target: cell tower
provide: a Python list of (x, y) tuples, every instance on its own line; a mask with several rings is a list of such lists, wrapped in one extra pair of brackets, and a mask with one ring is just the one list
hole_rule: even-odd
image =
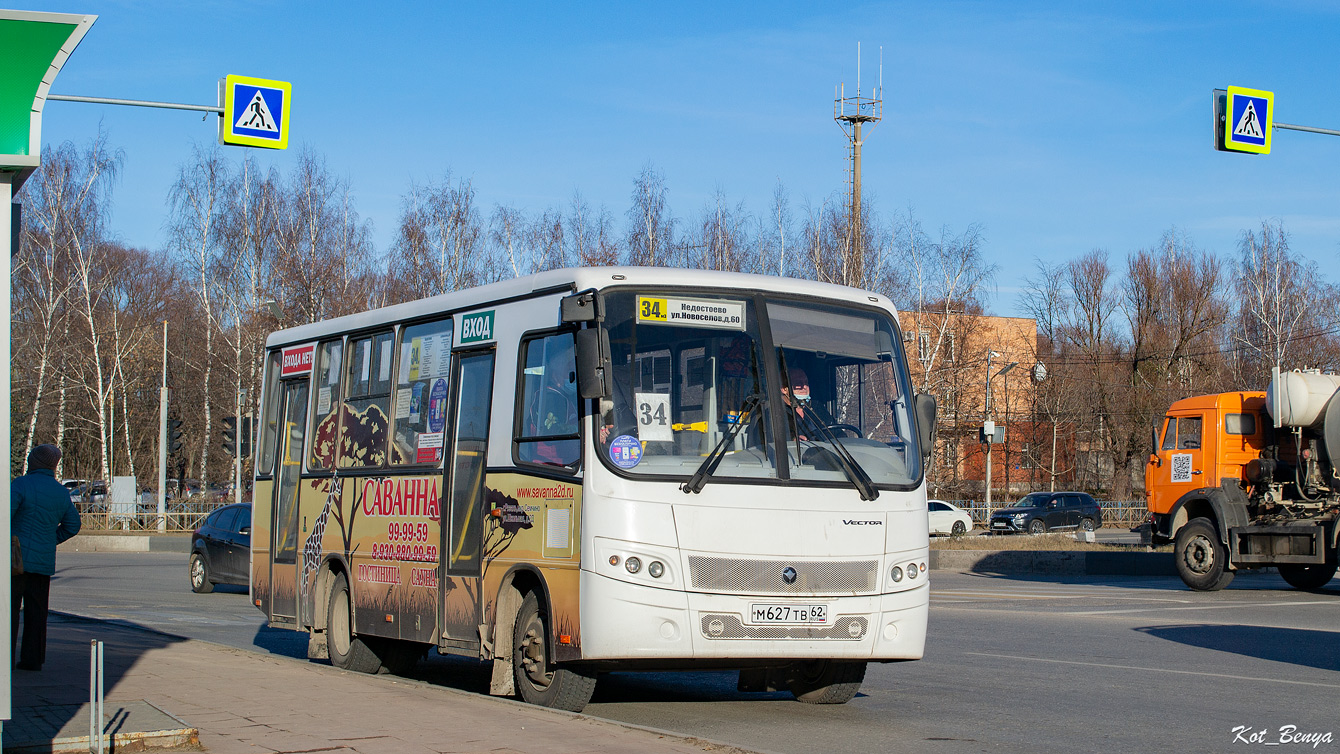
[(871, 124), (871, 131), (882, 118), (882, 46), (880, 50), (879, 82), (871, 97), (862, 97), (860, 79), (860, 44), (858, 41), (857, 58), (857, 83), (855, 97), (845, 96), (845, 82), (835, 89), (834, 118), (847, 137), (850, 162), (847, 179), (850, 202), (850, 221), (848, 230), (851, 247), (858, 253), (852, 255), (855, 260), (864, 259), (859, 246), (863, 236), (861, 226), (861, 153), (863, 142), (863, 126), (867, 123)]

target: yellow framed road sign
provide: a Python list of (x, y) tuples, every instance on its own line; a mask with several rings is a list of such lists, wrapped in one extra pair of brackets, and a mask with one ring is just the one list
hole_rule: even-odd
[(287, 149), (291, 106), (291, 83), (257, 78), (229, 75), (220, 81), (220, 103), (224, 110), (220, 123), (219, 142), (223, 144), (278, 149)]
[(1230, 86), (1227, 90), (1225, 107), (1224, 138), (1223, 146), (1225, 150), (1261, 154), (1270, 154), (1273, 125), (1273, 92)]

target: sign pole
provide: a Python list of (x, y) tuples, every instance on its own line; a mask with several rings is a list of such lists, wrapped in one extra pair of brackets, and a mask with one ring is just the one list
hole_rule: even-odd
[(162, 385), (160, 389), (160, 422), (158, 464), (158, 494), (157, 498), (158, 530), (161, 533), (166, 531), (166, 471), (168, 435), (167, 431), (168, 413), (168, 399), (167, 372), (168, 368), (167, 355), (168, 321), (164, 319), (163, 326), (163, 370)]

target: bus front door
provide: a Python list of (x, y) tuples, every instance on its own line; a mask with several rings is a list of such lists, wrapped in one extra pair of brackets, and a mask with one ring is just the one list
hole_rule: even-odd
[(300, 562), (298, 548), (299, 528), (298, 511), (299, 484), (301, 475), (308, 402), (308, 382), (304, 380), (283, 383), (282, 402), (279, 415), (283, 417), (283, 430), (280, 435), (279, 462), (273, 505), (274, 516), (271, 569), (272, 596), (271, 601), (271, 619), (282, 622), (297, 622), (300, 584), (298, 569)]
[(454, 397), (451, 410), (451, 441), (444, 469), (445, 506), (442, 533), (441, 563), (444, 573), (440, 580), (439, 621), (442, 631), (440, 639), (444, 646), (464, 650), (480, 647), (480, 614), (484, 520), (484, 485), (495, 358), (492, 350), (456, 353), (452, 370)]

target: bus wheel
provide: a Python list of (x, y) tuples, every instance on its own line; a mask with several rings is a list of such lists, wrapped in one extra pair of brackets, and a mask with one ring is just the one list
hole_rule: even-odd
[(797, 664), (795, 674), (789, 684), (790, 690), (798, 701), (814, 704), (843, 704), (849, 701), (857, 694), (863, 681), (866, 670), (866, 662), (824, 660)]
[(379, 672), (382, 662), (363, 640), (352, 634), (350, 596), (347, 578), (342, 572), (335, 576), (328, 606), (326, 636), (328, 652), (332, 665), (350, 671), (373, 674)]
[(1295, 588), (1302, 590), (1314, 590), (1322, 588), (1333, 578), (1337, 570), (1337, 561), (1324, 564), (1309, 565), (1291, 564), (1282, 564), (1278, 565), (1279, 572), (1286, 582)]
[(534, 705), (580, 712), (590, 699), (594, 691), (596, 680), (594, 676), (579, 673), (569, 669), (556, 667), (550, 661), (547, 647), (548, 617), (536, 594), (532, 590), (523, 600), (515, 623), (512, 659), (516, 689), (523, 701)]
[(1233, 580), (1234, 572), (1227, 569), (1227, 550), (1219, 540), (1217, 529), (1208, 518), (1196, 518), (1180, 528), (1175, 538), (1174, 551), (1175, 564), (1179, 575), (1187, 586), (1196, 591), (1216, 591), (1224, 588)]

